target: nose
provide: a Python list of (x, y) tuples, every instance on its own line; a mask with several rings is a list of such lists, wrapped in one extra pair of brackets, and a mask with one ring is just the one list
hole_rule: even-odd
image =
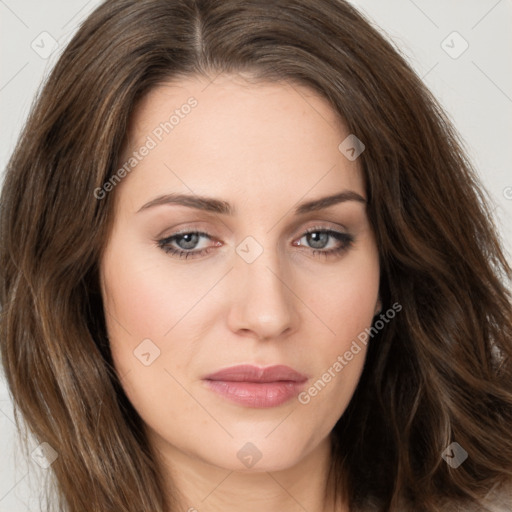
[(235, 267), (231, 273), (232, 298), (228, 320), (229, 326), (232, 331), (245, 336), (251, 336), (261, 339), (275, 339), (288, 335), (297, 329), (299, 318), (297, 308), (297, 298), (292, 286), (290, 273), (280, 266), (279, 258), (275, 251), (267, 249), (254, 261), (250, 264), (240, 257), (236, 257)]

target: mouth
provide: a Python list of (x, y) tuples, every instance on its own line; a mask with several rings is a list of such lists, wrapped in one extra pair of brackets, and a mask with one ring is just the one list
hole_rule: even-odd
[(239, 365), (220, 370), (203, 378), (206, 386), (212, 391), (226, 399), (246, 407), (261, 408), (275, 407), (286, 403), (298, 394), (303, 387), (308, 378), (304, 375), (287, 366), (278, 365), (262, 368), (250, 365)]

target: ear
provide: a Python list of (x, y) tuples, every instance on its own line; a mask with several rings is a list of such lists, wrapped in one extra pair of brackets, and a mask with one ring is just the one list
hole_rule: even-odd
[(382, 304), (381, 300), (380, 295), (379, 295), (377, 300), (374, 312), (374, 316), (375, 316), (381, 313), (382, 309)]

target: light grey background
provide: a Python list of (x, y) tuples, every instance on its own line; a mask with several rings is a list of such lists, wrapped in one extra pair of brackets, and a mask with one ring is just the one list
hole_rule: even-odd
[[(495, 213), (508, 253), (512, 253), (512, 184), (511, 160), (512, 124), (512, 60), (509, 55), (512, 44), (512, 0), (352, 0), (404, 53), (413, 67), (441, 102), (459, 130), (484, 184), (494, 201)], [(82, 20), (100, 3), (96, 0), (0, 0), (0, 167), (2, 173), (39, 86), (65, 45)], [(16, 441), (12, 407), (5, 384), (0, 373), (0, 512), (40, 511), (39, 494), (42, 489), (40, 479), (45, 477), (47, 471), (39, 467), (32, 458), (23, 454)], [(54, 40), (58, 48), (47, 58)]]

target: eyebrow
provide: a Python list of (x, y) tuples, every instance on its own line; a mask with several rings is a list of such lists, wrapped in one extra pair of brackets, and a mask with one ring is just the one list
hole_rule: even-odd
[[(236, 209), (228, 202), (214, 198), (196, 195), (180, 194), (172, 193), (159, 196), (144, 204), (137, 212), (137, 213), (156, 206), (175, 204), (219, 214), (231, 216), (236, 213)], [(336, 194), (305, 202), (296, 207), (295, 214), (299, 215), (324, 209), (339, 203), (350, 201), (356, 201), (365, 204), (367, 203), (366, 199), (354, 191), (345, 190)]]

